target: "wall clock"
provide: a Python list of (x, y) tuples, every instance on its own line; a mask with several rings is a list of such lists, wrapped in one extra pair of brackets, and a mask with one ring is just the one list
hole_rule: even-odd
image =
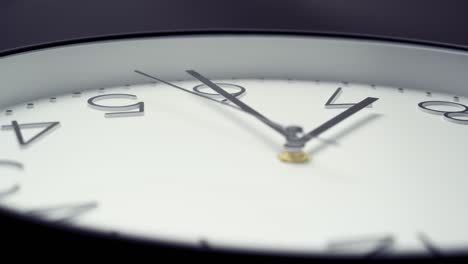
[(159, 251), (222, 256), (354, 259), (358, 258), (381, 259), (460, 257), (468, 251), (468, 196), (465, 158), (468, 126), (467, 51), (461, 47), (380, 39), (286, 32), (208, 32), (171, 34), (151, 33), (71, 41), (4, 52), (0, 60), (0, 143), (0, 204), (5, 220), (63, 237), (74, 237), (107, 245), (130, 242)]

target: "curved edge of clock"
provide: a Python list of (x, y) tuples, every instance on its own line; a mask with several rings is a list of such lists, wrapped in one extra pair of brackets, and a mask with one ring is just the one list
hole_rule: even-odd
[[(33, 256), (40, 257), (45, 256), (52, 259), (77, 259), (93, 257), (105, 257), (106, 260), (131, 258), (168, 259), (172, 261), (201, 261), (211, 263), (243, 262), (262, 263), (300, 263), (314, 261), (313, 263), (347, 263), (357, 261), (361, 263), (380, 263), (384, 261), (394, 263), (413, 263), (421, 261), (428, 263), (443, 261), (443, 263), (454, 263), (449, 261), (466, 261), (468, 257), (468, 252), (462, 252), (448, 256), (434, 256), (430, 259), (424, 256), (407, 254), (391, 259), (384, 256), (372, 256), (365, 258), (350, 255), (330, 256), (319, 254), (289, 254), (285, 252), (276, 252), (218, 248), (214, 249), (201, 240), (199, 246), (187, 245), (167, 241), (147, 240), (140, 238), (135, 238), (115, 233), (104, 234), (100, 232), (75, 228), (66, 224), (56, 224), (42, 220), (28, 217), (13, 213), (6, 209), (0, 207), (0, 228), (2, 251), (2, 258), (10, 257)], [(23, 252), (20, 256), (17, 252)]]
[(46, 42), (33, 45), (24, 46), (6, 50), (0, 50), (0, 58), (21, 53), (51, 48), (71, 45), (104, 41), (158, 37), (182, 36), (224, 35), (234, 35), (238, 34), (245, 35), (262, 35), (295, 36), (308, 36), (351, 39), (358, 40), (381, 41), (393, 43), (408, 44), (455, 50), (464, 51), (468, 51), (468, 46), (433, 41), (396, 37), (384, 36), (342, 32), (340, 33), (320, 31), (283, 30), (250, 30), (208, 29), (203, 30), (182, 30), (160, 31), (139, 32), (129, 33), (121, 33), (105, 35), (98, 35), (81, 38), (71, 38), (58, 41)]

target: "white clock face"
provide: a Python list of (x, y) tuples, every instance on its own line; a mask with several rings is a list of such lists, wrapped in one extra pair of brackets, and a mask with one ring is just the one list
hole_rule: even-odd
[[(365, 255), (374, 254), (395, 255), (413, 253), (426, 255), (447, 254), (468, 248), (467, 171), (464, 156), (468, 142), (468, 90), (463, 89), (459, 65), (468, 60), (464, 53), (393, 44), (298, 37), (204, 37), (141, 39), (77, 45), (10, 56), (1, 60), (2, 87), (8, 98), (2, 101), (0, 141), (0, 200), (2, 207), (27, 215), (76, 227), (145, 238), (180, 242), (198, 246), (338, 255), (342, 254)], [(459, 70), (431, 73), (423, 67), (432, 59)], [(393, 57), (390, 67), (379, 68), (376, 58)], [(430, 78), (448, 82), (446, 86), (425, 86)], [(335, 57), (338, 50), (350, 56), (344, 65)], [(312, 60), (325, 55), (331, 56), (322, 63)], [(399, 71), (405, 71), (408, 76), (396, 77)], [(414, 56), (408, 62), (405, 54)], [(230, 95), (225, 97), (218, 89)], [(251, 57), (257, 51), (257, 59)]]

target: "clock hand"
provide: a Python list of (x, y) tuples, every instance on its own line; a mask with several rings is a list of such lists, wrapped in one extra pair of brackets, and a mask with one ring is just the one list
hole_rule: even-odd
[(223, 102), (217, 100), (205, 95), (194, 92), (179, 86), (163, 80), (151, 75), (138, 70), (134, 70), (134, 72), (141, 75), (160, 82), (180, 90), (197, 96), (219, 103), (225, 106), (227, 106), (240, 111), (244, 111), (243, 110), (235, 106), (227, 104)]
[(324, 132), (347, 118), (363, 109), (374, 102), (378, 100), (378, 98), (368, 97), (367, 98), (349, 108), (345, 111), (336, 116), (303, 136), (302, 137), (298, 136), (302, 131), (302, 128), (293, 126), (286, 128), (288, 134), (287, 141), (285, 145), (285, 150), (279, 155), (279, 159), (286, 162), (301, 163), (308, 161), (310, 156), (302, 150), (306, 143), (313, 138), (317, 137)]
[(185, 71), (212, 89), (217, 92), (236, 105), (240, 107), (244, 111), (252, 115), (262, 122), (282, 135), (288, 138), (288, 134), (282, 126), (272, 121), (254, 109), (238, 99), (214, 83), (197, 72), (192, 70)]
[(300, 138), (298, 139), (304, 144), (306, 143), (313, 138), (318, 136), (330, 128), (336, 125), (347, 118), (358, 112), (379, 99), (380, 98), (368, 97), (366, 98), (360, 102), (352, 106), (345, 111), (336, 116), (308, 133)]
[(297, 126), (289, 126), (285, 128), (278, 124), (270, 120), (217, 85), (195, 71), (189, 69), (187, 72), (200, 81), (220, 94), (239, 107), (229, 105), (207, 96), (196, 93), (143, 72), (135, 70), (136, 73), (161, 82), (178, 89), (230, 107), (234, 109), (249, 113), (284, 136), (287, 141), (285, 145), (286, 150), (281, 153), (279, 157), (283, 161), (300, 163), (308, 160), (309, 158), (307, 154), (302, 151), (303, 148), (308, 141), (317, 136), (354, 114), (376, 101), (378, 98), (369, 97), (354, 105), (335, 117), (303, 136), (299, 138), (298, 134), (302, 133), (302, 128)]

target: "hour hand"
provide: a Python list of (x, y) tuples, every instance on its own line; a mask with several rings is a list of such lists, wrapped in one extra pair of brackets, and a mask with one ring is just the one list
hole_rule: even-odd
[(308, 133), (301, 137), (300, 140), (304, 144), (313, 138), (317, 137), (318, 136), (330, 128), (334, 126), (356, 113), (370, 105), (374, 102), (378, 100), (378, 98), (370, 97), (366, 98), (360, 102), (352, 106), (345, 111), (336, 116)]
[(287, 162), (300, 163), (307, 161), (309, 159), (308, 154), (303, 151), (303, 149), (307, 142), (313, 138), (317, 137), (324, 132), (329, 129), (356, 113), (378, 100), (378, 98), (369, 97), (356, 104), (352, 106), (343, 112), (326, 122), (302, 136), (298, 135), (302, 133), (302, 127), (287, 127), (286, 130), (290, 131), (289, 136), (285, 145), (285, 150), (279, 155), (279, 159)]
[(193, 70), (187, 70), (186, 72), (188, 73), (198, 80), (218, 93), (223, 96), (228, 100), (239, 107), (244, 111), (252, 115), (265, 124), (284, 136), (287, 137), (287, 134), (284, 128), (280, 125), (272, 121), (254, 109), (238, 99), (234, 96), (211, 81), (197, 72)]

